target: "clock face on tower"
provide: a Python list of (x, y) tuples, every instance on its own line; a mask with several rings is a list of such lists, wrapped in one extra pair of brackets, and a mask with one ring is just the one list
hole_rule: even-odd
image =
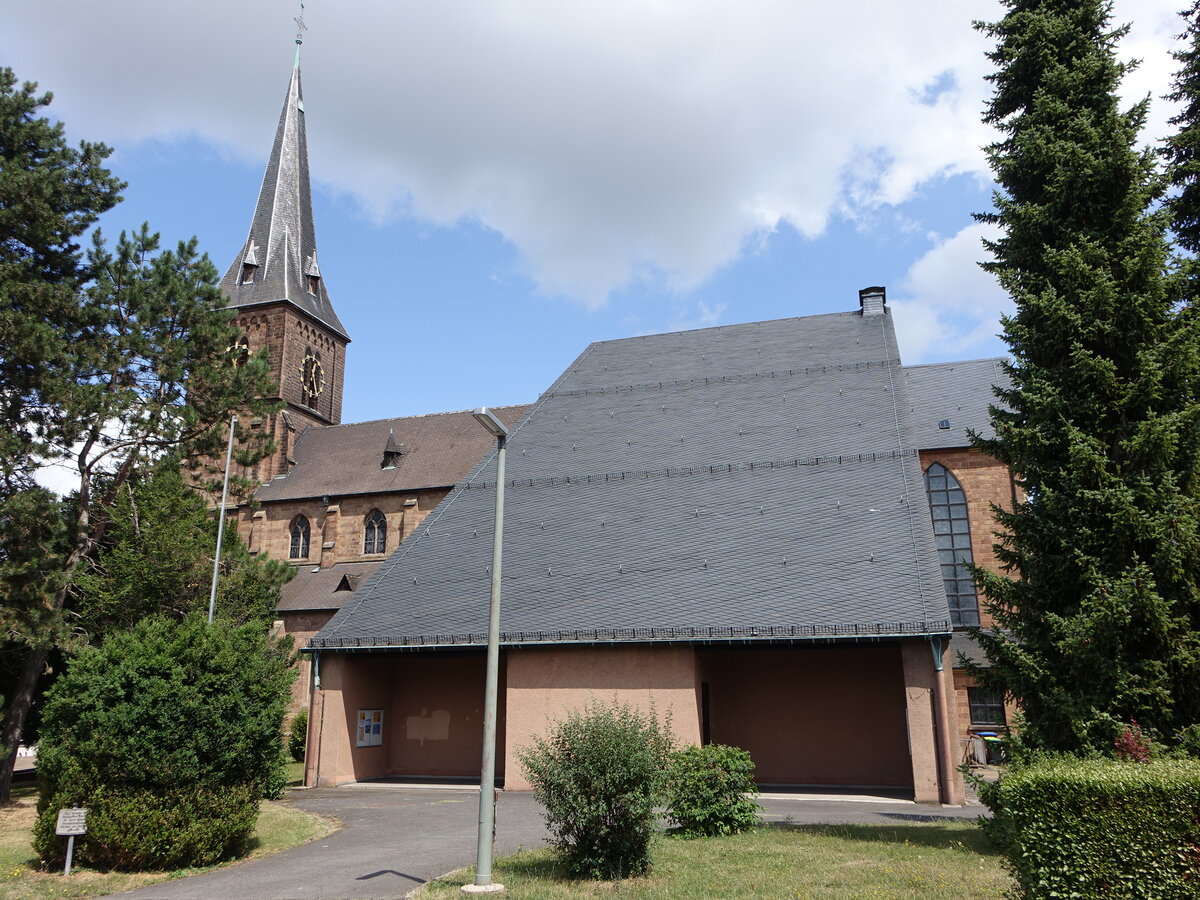
[(301, 383), (305, 403), (310, 406), (314, 406), (325, 385), (323, 369), (318, 356), (310, 351), (305, 357), (300, 367)]

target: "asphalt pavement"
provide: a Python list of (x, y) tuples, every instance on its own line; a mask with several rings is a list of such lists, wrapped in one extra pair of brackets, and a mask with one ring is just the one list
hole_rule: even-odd
[[(435, 788), (363, 783), (352, 786), (291, 791), (283, 804), (340, 820), (342, 827), (328, 837), (261, 859), (236, 864), (209, 873), (148, 886), (111, 897), (129, 900), (371, 900), (404, 897), (428, 880), (475, 862), (479, 788)], [(763, 795), (759, 801), (764, 821), (804, 824), (898, 823), (976, 818), (983, 810), (978, 805), (958, 808), (919, 805), (890, 798), (856, 794), (783, 793)], [(539, 807), (528, 792), (499, 793), (496, 815), (496, 856), (543, 845), (547, 836)]]

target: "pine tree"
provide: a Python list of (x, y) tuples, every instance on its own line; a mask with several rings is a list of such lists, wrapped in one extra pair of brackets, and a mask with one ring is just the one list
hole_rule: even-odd
[[(96, 231), (87, 263), (93, 279), (76, 295), (82, 313), (90, 328), (73, 343), (71, 362), (54, 386), (56, 403), (65, 410), (59, 421), (78, 423), (74, 432), (60, 424), (57, 451), (71, 459), (78, 474), (78, 488), (66, 526), (67, 549), (59, 564), (55, 590), (44, 597), (35, 618), (43, 627), (9, 637), (28, 648), (13, 689), (0, 742), (8, 753), (0, 762), (0, 803), (7, 802), (16, 750), (50, 650), (58, 646), (75, 580), (103, 542), (114, 504), (131, 478), (169, 452), (192, 458), (216, 457), (224, 444), (224, 425), (231, 410), (242, 408), (263, 416), (273, 405), (257, 399), (274, 394), (264, 356), (245, 357), (228, 352), (240, 335), (217, 287), (217, 271), (207, 257), (197, 253), (195, 239), (180, 243), (175, 251), (159, 251), (159, 237), (144, 226), (132, 236), (122, 233), (113, 252)], [(247, 433), (241, 461), (248, 463), (267, 449)]]
[(52, 94), (37, 95), (35, 83), (19, 85), (12, 70), (0, 67), (0, 411), (6, 428), (0, 430), (0, 484), (5, 496), (29, 485), (29, 475), (38, 458), (50, 454), (49, 444), (74, 425), (56, 390), (72, 365), (74, 346), (92, 324), (75, 295), (89, 275), (77, 239), (106, 211), (119, 202), (123, 184), (102, 164), (111, 152), (105, 145), (83, 142), (75, 149), (67, 143), (62, 125), (37, 114), (52, 101)]
[[(72, 606), (74, 627), (88, 636), (89, 644), (114, 631), (130, 629), (142, 619), (158, 615), (179, 619), (193, 613), (205, 614), (208, 606), (217, 528), (203, 495), (184, 480), (178, 458), (171, 456), (125, 483), (109, 512), (104, 536), (84, 571), (75, 578)], [(275, 617), (280, 588), (295, 571), (285, 563), (250, 555), (235, 527), (225, 529), (215, 611), (218, 618), (236, 624), (256, 623), (266, 631)]]
[(1200, 461), (1200, 338), (1190, 309), (1177, 310), (1169, 287), (1165, 213), (1156, 207), (1162, 188), (1152, 152), (1136, 148), (1147, 102), (1121, 111), (1116, 90), (1131, 65), (1117, 61), (1116, 46), (1126, 29), (1110, 27), (1110, 4), (1096, 0), (1003, 0), (1008, 11), (1000, 22), (976, 26), (995, 39), (993, 94), (984, 120), (998, 127), (1002, 138), (987, 149), (998, 184), (994, 212), (978, 218), (1001, 225), (1002, 235), (988, 246), (996, 260), (985, 265), (1012, 296), (1017, 312), (1002, 323), (1012, 358), (993, 418), (996, 437), (976, 444), (1012, 469), (1024, 499), (1010, 511), (998, 510), (1000, 574), (977, 573), (998, 630), (978, 636), (992, 666), (975, 671), (983, 683), (1014, 695), (1025, 713), (1024, 739), (1030, 746), (1067, 751), (1109, 750), (1120, 723), (1132, 719), (1164, 741), (1200, 719), (1200, 508), (1196, 502)]
[[(274, 395), (265, 357), (229, 354), (239, 335), (217, 287), (217, 271), (193, 239), (165, 252), (147, 225), (109, 248), (97, 230), (85, 259), (75, 240), (117, 201), (122, 186), (102, 164), (109, 149), (84, 142), (77, 151), (65, 143), (62, 126), (36, 114), (50, 102), (31, 83), (18, 88), (12, 72), (0, 69), (0, 373), (0, 529), (0, 618), (7, 627), (5, 651), (19, 651), (21, 660), (0, 734), (0, 804), (8, 801), (16, 751), (50, 653), (79, 641), (70, 611), (74, 582), (103, 544), (112, 509), (129, 480), (170, 452), (194, 459), (221, 458), (229, 414), (234, 408), (265, 416), (273, 405), (254, 399)], [(79, 475), (76, 497), (64, 510), (31, 485), (32, 470), (50, 460), (69, 460)], [(238, 460), (247, 465), (270, 449), (248, 439)], [(33, 555), (24, 534), (38, 537), (39, 554)]]

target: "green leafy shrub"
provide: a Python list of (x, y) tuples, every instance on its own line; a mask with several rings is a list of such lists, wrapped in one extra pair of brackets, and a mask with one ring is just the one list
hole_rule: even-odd
[(88, 834), (77, 841), (77, 859), (98, 867), (141, 869), (201, 865), (239, 853), (254, 830), (258, 799), (284, 784), (282, 726), (291, 678), (287, 648), (270, 643), (259, 626), (210, 625), (196, 616), (179, 623), (153, 617), (78, 654), (46, 696), (37, 769), (41, 788), (33, 848), (47, 864), (58, 865), (66, 842), (53, 834), (58, 810), (68, 805), (89, 807)]
[(656, 819), (655, 807), (661, 802), (672, 743), (668, 731), (653, 714), (643, 714), (624, 704), (602, 705), (597, 703), (573, 713), (518, 755), (522, 766), (532, 785), (535, 798), (542, 804), (553, 844), (567, 873), (575, 877), (616, 879), (643, 874), (650, 868), (650, 843)]
[(308, 720), (308, 708), (302, 708), (296, 713), (291, 722), (288, 740), (288, 751), (293, 761), (300, 762), (304, 760), (306, 747)]
[(1200, 761), (1168, 760), (1145, 763), (1058, 758), (1019, 768), (981, 791), (981, 798), (994, 814), (984, 829), (1003, 852), (1025, 898), (1070, 897), (1193, 898), (1200, 894)]
[(735, 834), (746, 830), (757, 823), (759, 807), (754, 799), (758, 792), (753, 779), (754, 765), (748, 752), (739, 748), (723, 745), (711, 744), (703, 747), (691, 746), (675, 752), (671, 758), (667, 791), (668, 814), (677, 824), (684, 835), (691, 837)]
[[(258, 820), (259, 793), (249, 785), (232, 785), (219, 788), (198, 787), (157, 790), (98, 787), (88, 799), (88, 832), (76, 855), (95, 868), (124, 870), (163, 869), (210, 865), (243, 852)], [(34, 826), (35, 846), (57, 847), (61, 840), (54, 835), (57, 810), (70, 802), (60, 801), (49, 805), (54, 814), (40, 816)]]

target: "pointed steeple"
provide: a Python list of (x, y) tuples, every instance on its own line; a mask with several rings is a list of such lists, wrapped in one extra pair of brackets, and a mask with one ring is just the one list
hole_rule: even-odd
[(298, 50), (270, 156), (247, 240), (222, 278), (221, 287), (231, 309), (281, 302), (290, 303), (349, 342), (349, 337), (332, 307), (317, 261)]

